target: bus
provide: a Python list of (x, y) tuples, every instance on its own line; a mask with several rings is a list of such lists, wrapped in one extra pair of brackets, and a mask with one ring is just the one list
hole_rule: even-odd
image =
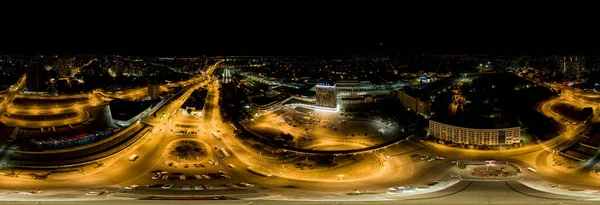
[(223, 158), (226, 158), (230, 156), (227, 151), (223, 148), (219, 148), (221, 149), (219, 150), (223, 156)]
[(215, 133), (217, 132), (212, 132), (212, 134), (216, 139), (220, 139), (220, 137)]

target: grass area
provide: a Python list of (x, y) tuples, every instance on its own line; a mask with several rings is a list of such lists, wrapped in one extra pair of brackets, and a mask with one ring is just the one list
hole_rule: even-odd
[(206, 150), (205, 149), (199, 142), (195, 141), (187, 140), (183, 140), (185, 141), (180, 141), (178, 142), (173, 146), (174, 148), (170, 150), (169, 154), (170, 154), (169, 158), (175, 161), (179, 156), (179, 158), (182, 162), (187, 161), (196, 161), (197, 157), (199, 161), (199, 159), (204, 157), (207, 156)]
[(586, 118), (590, 116), (591, 113), (584, 112), (583, 108), (564, 103), (557, 103), (556, 105), (552, 106), (552, 110), (560, 114), (566, 118), (567, 120), (580, 122), (585, 120)]

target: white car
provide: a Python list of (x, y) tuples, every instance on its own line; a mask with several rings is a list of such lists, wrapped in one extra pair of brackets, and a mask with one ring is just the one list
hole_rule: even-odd
[(191, 189), (190, 185), (184, 185), (182, 188), (182, 190), (191, 190)]
[(228, 167), (233, 169), (234, 168), (236, 167), (232, 164), (228, 164)]
[(173, 185), (169, 184), (166, 184), (160, 188), (164, 189), (168, 189), (172, 188)]
[(243, 182), (239, 184), (242, 186), (247, 187), (252, 187), (255, 185), (245, 182)]
[(446, 158), (442, 156), (436, 156), (436, 159), (440, 160), (444, 160)]
[(91, 191), (93, 192), (89, 192), (85, 195), (90, 196), (96, 196), (100, 195), (100, 192), (99, 192)]
[(140, 187), (140, 185), (133, 185), (129, 186), (123, 188), (129, 190), (130, 190)]

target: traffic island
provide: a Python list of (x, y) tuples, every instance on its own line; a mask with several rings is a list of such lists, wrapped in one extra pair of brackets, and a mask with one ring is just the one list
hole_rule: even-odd
[(168, 160), (171, 161), (175, 161), (181, 163), (191, 163), (201, 161), (208, 157), (207, 151), (207, 147), (199, 142), (192, 140), (182, 140), (175, 142), (169, 151)]

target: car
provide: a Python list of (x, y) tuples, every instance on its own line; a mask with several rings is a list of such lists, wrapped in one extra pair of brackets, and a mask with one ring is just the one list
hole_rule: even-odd
[(424, 156), (419, 159), (424, 160), (426, 160), (430, 158), (428, 156)]
[(137, 184), (133, 185), (132, 185), (129, 187), (133, 189), (141, 187), (141, 185)]
[(201, 166), (199, 167), (205, 167), (205, 165), (201, 163), (197, 165)]
[(195, 166), (193, 167), (200, 168), (200, 165), (198, 164), (192, 164)]
[(223, 179), (228, 179), (232, 178), (228, 175), (225, 174), (223, 175), (218, 176)]
[(196, 185), (192, 188), (194, 188), (194, 190), (203, 190), (205, 189), (201, 186)]
[(228, 164), (228, 167), (234, 169), (236, 167), (232, 164)]
[(211, 177), (205, 174), (201, 175), (203, 178), (209, 180), (207, 179), (211, 179)]
[(185, 175), (181, 175), (180, 174), (179, 179), (183, 181), (186, 180), (186, 176)]
[(426, 160), (430, 162), (435, 160), (435, 158), (428, 158), (430, 159)]
[(203, 186), (206, 190), (210, 190), (214, 188), (210, 185), (203, 185)]
[(141, 156), (139, 156), (135, 154), (133, 154), (133, 155), (129, 157), (129, 161), (135, 161)]
[(218, 170), (218, 174), (228, 174), (228, 172), (224, 170), (220, 170), (219, 172)]
[(204, 178), (200, 175), (194, 175), (195, 178), (199, 180), (202, 180)]
[(236, 185), (231, 183), (227, 183), (229, 184), (224, 184), (227, 186), (234, 189), (238, 189), (240, 187)]
[(161, 171), (160, 174), (162, 175), (166, 175), (169, 173), (166, 171)]
[(178, 167), (178, 164), (174, 163), (176, 164), (173, 164), (173, 167), (176, 168)]
[(182, 190), (191, 190), (191, 189), (190, 185), (183, 185)]
[(173, 185), (169, 184), (166, 184), (161, 187), (163, 189), (168, 189), (172, 188)]
[(161, 178), (161, 175), (157, 174), (152, 177), (153, 180), (157, 180), (157, 179)]
[(183, 164), (185, 165), (182, 167), (187, 168), (190, 166), (188, 164)]
[(398, 191), (398, 189), (393, 187), (392, 188), (388, 188), (388, 192), (394, 192)]
[(252, 187), (255, 185), (245, 182), (241, 182), (240, 185), (246, 187)]
[(162, 178), (162, 180), (168, 180), (169, 178), (169, 176), (167, 175), (163, 175)]
[(97, 196), (101, 194), (102, 193), (98, 192), (92, 191), (93, 192), (89, 192), (85, 195), (90, 196)]
[(446, 158), (442, 156), (436, 156), (436, 159), (440, 160), (444, 160)]

